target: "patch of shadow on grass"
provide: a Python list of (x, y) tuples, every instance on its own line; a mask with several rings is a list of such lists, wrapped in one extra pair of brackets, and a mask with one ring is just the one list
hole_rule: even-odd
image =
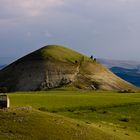
[(127, 117), (123, 117), (118, 120), (124, 122), (129, 122), (129, 118)]
[(43, 111), (48, 111), (48, 109), (44, 107), (40, 107), (39, 109), (38, 107), (38, 110)]

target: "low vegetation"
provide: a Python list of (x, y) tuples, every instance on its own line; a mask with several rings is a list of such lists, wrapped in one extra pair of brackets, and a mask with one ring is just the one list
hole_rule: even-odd
[[(56, 90), (45, 92), (23, 92), (13, 93), (9, 94), (10, 99), (11, 103), (11, 109), (4, 112), (0, 112), (1, 122), (0, 120), (0, 137), (11, 138), (16, 139), (20, 138), (27, 139), (27, 138), (32, 139), (36, 137), (37, 139), (46, 138), (53, 140), (62, 139), (89, 140), (91, 139), (96, 140), (125, 140), (123, 139), (132, 140), (140, 140), (140, 122), (139, 118), (140, 114), (140, 93), (127, 94), (129, 93), (102, 92), (84, 91), (83, 90), (77, 91), (73, 90), (69, 91), (60, 89), (62, 90)], [(56, 125), (57, 119), (61, 119), (62, 125)], [(29, 109), (26, 110), (26, 106), (30, 106)], [(14, 120), (19, 120), (19, 122), (14, 122)], [(28, 135), (30, 131), (32, 135)], [(6, 124), (2, 126), (1, 124)], [(82, 130), (82, 135), (80, 134)]]
[(94, 140), (101, 140), (105, 138), (108, 138), (109, 140), (113, 140), (111, 135), (105, 133), (82, 122), (71, 119), (57, 115), (48, 113), (46, 112), (41, 112), (33, 109), (29, 107), (19, 107), (14, 109), (6, 110), (1, 110), (0, 113), (0, 139), (3, 140), (83, 140)]
[(123, 90), (117, 91), (120, 93), (135, 93), (137, 92), (131, 89), (126, 89), (128, 90)]

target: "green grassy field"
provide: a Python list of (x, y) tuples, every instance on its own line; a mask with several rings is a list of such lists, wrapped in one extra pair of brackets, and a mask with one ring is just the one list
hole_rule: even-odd
[[(44, 134), (44, 139), (47, 138), (53, 140), (59, 139), (62, 140), (68, 139), (87, 140), (125, 140), (140, 140), (140, 93), (125, 94), (112, 92), (102, 92), (80, 91), (52, 91), (42, 92), (23, 92), (13, 93), (9, 94), (11, 105), (10, 111), (4, 113), (0, 112), (0, 119), (1, 117), (0, 126), (0, 138), (3, 137), (16, 139), (20, 138), (27, 139), (27, 138), (32, 139), (36, 137), (39, 139), (43, 139)], [(28, 111), (24, 110), (16, 111), (18, 112), (12, 111), (16, 108), (21, 108), (25, 106), (30, 106), (32, 109)], [(18, 118), (18, 116), (22, 118), (24, 122), (13, 122), (13, 117)], [(60, 118), (62, 122), (62, 125), (56, 125), (56, 123)], [(8, 131), (6, 127), (1, 125), (4, 122), (6, 126), (10, 126)], [(29, 129), (32, 129), (31, 134), (31, 137), (28, 133)], [(37, 127), (41, 131), (37, 132)], [(55, 128), (52, 130), (53, 126)], [(34, 130), (32, 127), (33, 124)], [(53, 135), (53, 137), (50, 136)]]
[[(104, 132), (101, 131), (91, 126), (87, 125), (82, 122), (60, 116), (59, 115), (51, 114), (46, 112), (42, 112), (26, 107), (22, 107), (24, 108), (16, 108), (8, 111), (2, 112), (0, 112), (0, 139), (3, 140), (93, 140), (93, 139), (97, 140), (101, 140), (105, 138), (109, 139), (107, 140), (112, 140), (113, 136)], [(115, 137), (116, 140), (119, 138)]]

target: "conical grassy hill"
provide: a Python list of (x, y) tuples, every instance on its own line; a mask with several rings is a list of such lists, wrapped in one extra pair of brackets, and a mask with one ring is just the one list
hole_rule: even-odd
[(131, 84), (121, 79), (115, 75), (102, 65), (86, 56), (70, 49), (66, 48), (62, 46), (54, 45), (48, 45), (22, 58), (11, 64), (2, 70), (0, 72), (0, 87), (5, 87), (10, 91), (23, 91), (46, 90), (61, 87), (66, 87), (64, 86), (83, 89), (104, 90), (118, 90), (131, 89), (135, 89), (135, 87)]

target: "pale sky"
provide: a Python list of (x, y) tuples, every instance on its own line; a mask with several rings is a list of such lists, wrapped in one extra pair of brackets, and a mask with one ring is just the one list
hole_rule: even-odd
[(22, 56), (30, 52), (40, 48), (48, 44), (58, 44), (63, 45), (89, 55), (93, 54), (95, 57), (102, 58), (114, 59), (129, 60), (136, 60), (140, 61), (140, 0), (0, 0), (0, 57), (11, 57), (17, 58)]

